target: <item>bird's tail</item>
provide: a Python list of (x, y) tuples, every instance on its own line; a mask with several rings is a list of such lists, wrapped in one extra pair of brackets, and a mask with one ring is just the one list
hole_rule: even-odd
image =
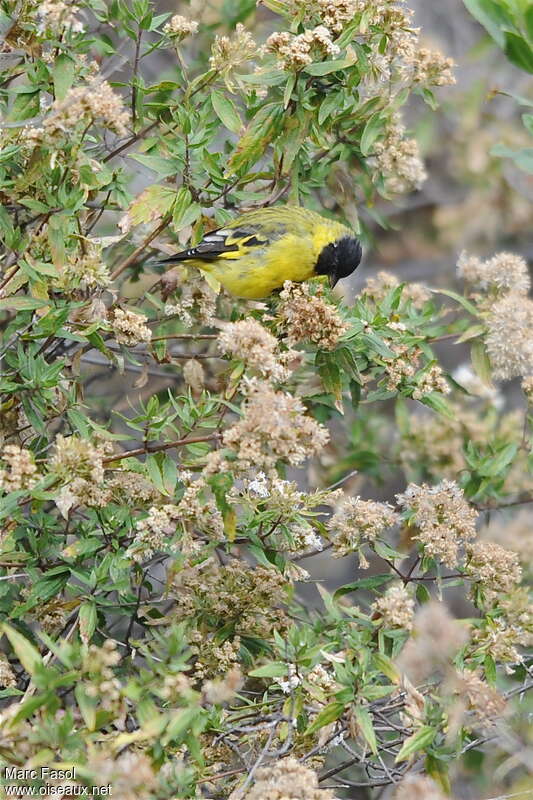
[(183, 263), (187, 258), (187, 256), (178, 254), (161, 259), (151, 260), (150, 259), (149, 266), (154, 267), (158, 267), (162, 266), (166, 268), (179, 265)]

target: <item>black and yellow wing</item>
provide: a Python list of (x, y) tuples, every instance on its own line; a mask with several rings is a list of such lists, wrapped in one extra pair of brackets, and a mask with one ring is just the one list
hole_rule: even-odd
[(178, 262), (193, 260), (208, 262), (218, 259), (231, 260), (255, 253), (280, 239), (289, 232), (302, 239), (306, 238), (321, 219), (315, 214), (304, 209), (289, 207), (276, 207), (245, 212), (218, 229), (208, 232), (197, 245), (158, 262), (159, 264), (168, 265)]
[(256, 227), (239, 225), (238, 227), (227, 226), (210, 232), (196, 245), (159, 261), (158, 264), (167, 265), (179, 262), (191, 260), (210, 261), (221, 258), (228, 259), (235, 259), (249, 253), (256, 248), (266, 247), (271, 240)]

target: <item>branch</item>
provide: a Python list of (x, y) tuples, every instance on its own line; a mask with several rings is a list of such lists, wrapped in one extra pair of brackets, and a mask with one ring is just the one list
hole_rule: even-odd
[(110, 456), (103, 459), (101, 463), (106, 464), (132, 457), (163, 451), (170, 449), (200, 442), (214, 441), (220, 439), (220, 434), (216, 433), (212, 433), (207, 435), (180, 439), (166, 443), (156, 444), (149, 444), (144, 447), (134, 449)]

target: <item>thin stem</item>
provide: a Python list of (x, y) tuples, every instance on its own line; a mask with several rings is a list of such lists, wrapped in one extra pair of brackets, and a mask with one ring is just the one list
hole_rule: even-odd
[(132, 82), (131, 108), (133, 125), (135, 126), (137, 119), (137, 76), (139, 64), (140, 51), (142, 35), (142, 30), (138, 27), (138, 34), (136, 42), (135, 51)]

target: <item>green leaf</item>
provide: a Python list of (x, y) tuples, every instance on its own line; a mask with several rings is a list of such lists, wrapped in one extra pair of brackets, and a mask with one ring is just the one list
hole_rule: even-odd
[(504, 51), (511, 62), (523, 70), (529, 73), (533, 73), (533, 50), (529, 43), (520, 35), (509, 31), (505, 31), (505, 42)]
[(219, 90), (215, 89), (211, 91), (211, 100), (213, 109), (220, 120), (225, 126), (229, 130), (234, 133), (239, 133), (243, 126), (243, 124), (236, 107), (232, 100)]
[(317, 716), (304, 732), (304, 736), (310, 735), (323, 727), (340, 718), (343, 713), (345, 708), (345, 704), (339, 701), (335, 701), (326, 706)]
[(340, 413), (343, 413), (342, 391), (343, 387), (342, 373), (332, 354), (318, 353), (316, 361), (321, 381), (326, 392), (332, 394), (335, 400), (335, 406)]
[(43, 665), (42, 659), (37, 649), (17, 630), (6, 623), (2, 623), (0, 630), (8, 639), (18, 659), (28, 674), (33, 675), (37, 669)]
[(493, 388), (491, 365), (484, 341), (481, 339), (475, 339), (471, 344), (471, 350), (470, 348), (472, 366), (475, 373), (488, 388)]
[[(145, 463), (145, 467), (148, 473), (150, 480), (159, 491), (166, 496), (170, 496), (175, 486), (175, 481), (170, 492), (166, 484), (170, 484), (170, 473), (167, 474), (167, 482), (163, 473), (165, 460), (168, 454), (160, 453), (156, 454), (149, 454), (146, 458)], [(174, 477), (177, 479), (177, 470)]]
[(381, 113), (379, 112), (370, 117), (366, 124), (362, 134), (360, 147), (361, 153), (365, 156), (369, 155), (372, 147), (383, 129), (383, 119)]
[(28, 699), (18, 706), (16, 713), (9, 719), (9, 725), (14, 727), (19, 722), (32, 716), (38, 708), (40, 708), (51, 700), (53, 696), (52, 692), (46, 692), (43, 694), (39, 694)]
[(197, 203), (193, 203), (190, 191), (181, 186), (176, 194), (176, 198), (172, 216), (172, 226), (176, 232), (180, 230), (196, 221), (201, 212), (201, 208)]
[(380, 574), (360, 579), (340, 587), (335, 591), (333, 597), (336, 599), (344, 595), (358, 590), (373, 589), (383, 585), (391, 581), (394, 577), (389, 573), (385, 574)]
[(331, 92), (325, 96), (321, 103), (318, 114), (318, 123), (321, 127), (327, 118), (335, 113), (338, 105), (338, 98), (337, 93)]
[(426, 748), (431, 745), (435, 738), (437, 732), (436, 729), (427, 725), (425, 725), (420, 728), (412, 735), (405, 740), (403, 745), (395, 759), (395, 763), (398, 763), (407, 759), (413, 754)]
[(305, 67), (304, 72), (314, 76), (322, 76), (351, 67), (355, 63), (356, 59), (355, 54), (354, 55), (341, 59), (327, 61), (311, 64)]
[(71, 57), (64, 53), (60, 53), (55, 61), (53, 69), (53, 81), (56, 100), (63, 101), (73, 83), (75, 74), (75, 62)]
[(361, 706), (357, 706), (354, 710), (354, 715), (361, 732), (371, 751), (375, 755), (378, 751), (377, 741), (374, 729), (371, 715), (367, 707)]
[(229, 175), (251, 166), (254, 162), (265, 154), (265, 150), (278, 132), (284, 115), (283, 105), (279, 103), (268, 103), (259, 110), (240, 139), (234, 152), (229, 161), (227, 170)]
[(198, 717), (201, 711), (198, 707), (191, 707), (178, 710), (177, 712), (173, 712), (173, 716), (167, 727), (164, 735), (161, 740), (161, 744), (164, 746), (168, 744), (172, 741), (180, 740), (190, 729), (192, 725)]
[(293, 91), (296, 84), (297, 78), (296, 74), (292, 73), (289, 77), (286, 84), (284, 91), (283, 100), (283, 104), (284, 110), (288, 108)]
[(372, 657), (377, 668), (394, 683), (400, 683), (400, 673), (392, 660), (387, 656), (381, 653), (375, 652)]
[(522, 120), (524, 125), (530, 134), (533, 135), (533, 114), (529, 113), (526, 113), (522, 114)]
[(488, 32), (500, 47), (504, 48), (504, 33), (503, 28), (509, 26), (514, 27), (512, 18), (508, 13), (502, 4), (494, 0), (463, 0), (466, 7), (472, 15)]
[(30, 119), (38, 115), (40, 111), (40, 92), (30, 87), (24, 87), (28, 91), (17, 94), (14, 101), (8, 116), (8, 120), (16, 122)]
[(433, 293), (441, 294), (445, 295), (455, 300), (472, 315), (477, 317), (479, 315), (478, 311), (474, 305), (461, 295), (451, 290), (439, 289), (432, 289)]
[(491, 686), (495, 686), (497, 677), (496, 665), (493, 657), (486, 654), (483, 665), (486, 679)]
[(246, 83), (255, 84), (263, 86), (269, 86), (280, 85), (286, 81), (286, 71), (280, 70), (258, 70), (256, 73), (235, 76), (241, 81)]
[(95, 698), (89, 697), (86, 693), (85, 686), (83, 683), (79, 683), (75, 686), (74, 693), (77, 704), (85, 724), (89, 731), (92, 731), (96, 730), (97, 722), (97, 702)]
[(533, 175), (533, 148), (522, 148), (515, 152), (514, 160), (516, 165), (525, 172)]
[[(163, 217), (167, 214), (171, 213), (179, 195), (174, 188), (169, 186), (156, 184), (149, 187), (143, 191), (131, 205), (128, 210), (128, 214), (133, 224), (136, 225), (156, 220)], [(179, 192), (184, 192), (188, 191), (181, 188)]]
[(526, 27), (527, 36), (530, 42), (533, 42), (533, 5), (530, 1), (525, 11), (524, 16)]
[(0, 300), (0, 310), (4, 309), (21, 311), (26, 310), (34, 310), (49, 305), (49, 301), (39, 299), (25, 296), (12, 297), (4, 298)]
[(440, 414), (450, 419), (455, 419), (457, 416), (446, 400), (439, 392), (432, 391), (420, 398), (420, 402)]
[(490, 460), (485, 469), (480, 470), (481, 475), (489, 477), (498, 477), (503, 473), (505, 473), (517, 454), (518, 446), (515, 442), (510, 442), (505, 445), (502, 448), (496, 456)]
[(89, 643), (96, 628), (97, 618), (97, 612), (95, 602), (86, 602), (81, 605), (79, 612), (79, 630), (81, 639), (84, 644), (89, 644)]
[(272, 662), (249, 672), (248, 675), (252, 677), (283, 677), (287, 675), (287, 664), (280, 662)]

